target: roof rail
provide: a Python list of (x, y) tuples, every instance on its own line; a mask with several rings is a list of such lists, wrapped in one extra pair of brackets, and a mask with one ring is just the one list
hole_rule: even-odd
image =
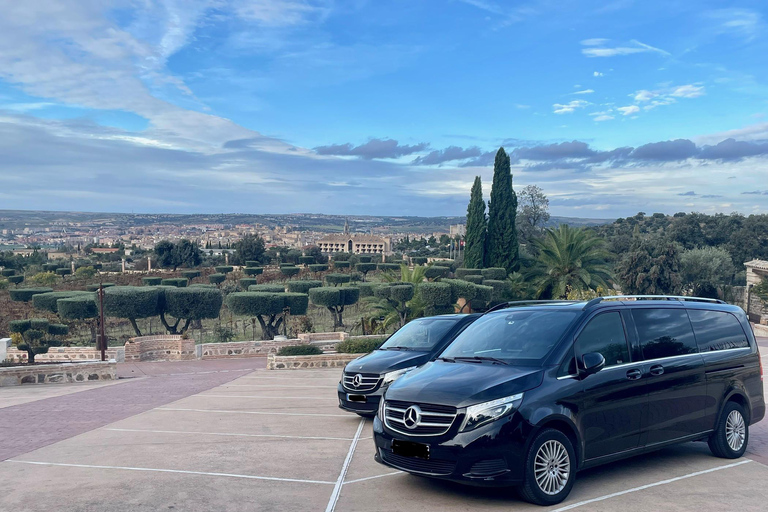
[(609, 300), (622, 300), (626, 299), (633, 300), (665, 300), (685, 302), (685, 301), (714, 303), (721, 304), (727, 304), (725, 301), (718, 299), (685, 296), (663, 295), (616, 295), (612, 296), (599, 297), (591, 300), (585, 304), (584, 309), (588, 309), (595, 306), (604, 301)]
[(484, 314), (488, 313), (509, 307), (521, 306), (525, 305), (534, 304), (543, 304), (566, 303), (575, 303), (580, 301), (570, 300), (523, 300), (519, 301), (514, 301), (503, 303), (498, 304), (486, 310)]

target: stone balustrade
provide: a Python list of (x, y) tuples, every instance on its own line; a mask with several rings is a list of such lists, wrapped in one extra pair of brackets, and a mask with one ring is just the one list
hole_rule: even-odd
[[(282, 347), (309, 344), (300, 338), (277, 341), (251, 341), (220, 343), (203, 344), (201, 351), (201, 359), (219, 359), (235, 357), (265, 357), (270, 354), (276, 354)], [(326, 352), (330, 352), (334, 351), (338, 341), (316, 341), (311, 343)]]
[(269, 353), (267, 361), (267, 370), (294, 370), (307, 369), (330, 368), (343, 368), (349, 362), (365, 354), (331, 354), (313, 355), (291, 356), (279, 356)]
[(46, 384), (112, 380), (116, 380), (116, 363), (96, 361), (90, 362), (53, 364), (28, 365), (9, 367), (0, 367), (0, 387), (4, 387), (31, 384)]
[(348, 340), (349, 334), (345, 332), (328, 332), (326, 333), (302, 333), (298, 335), (298, 340), (302, 343), (314, 343), (328, 341), (334, 341), (338, 342)]

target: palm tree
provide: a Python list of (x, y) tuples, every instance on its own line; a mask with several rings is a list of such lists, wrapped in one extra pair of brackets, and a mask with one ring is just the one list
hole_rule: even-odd
[(534, 285), (537, 298), (546, 298), (565, 299), (572, 295), (592, 290), (607, 289), (612, 276), (607, 262), (612, 254), (605, 249), (603, 240), (584, 228), (571, 228), (567, 225), (561, 224), (558, 229), (546, 229), (543, 238), (533, 241), (540, 254), (535, 264), (525, 272), (525, 280)]

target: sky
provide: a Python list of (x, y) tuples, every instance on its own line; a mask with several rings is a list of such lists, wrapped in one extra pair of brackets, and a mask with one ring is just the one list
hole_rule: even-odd
[(643, 212), (768, 213), (768, 4), (763, 0), (576, 0), (34, 0), (19, 2), (7, 0), (0, 16), (0, 208), (151, 213), (308, 213), (429, 216), (464, 215), (474, 177), (480, 175), (489, 197), (494, 153), (502, 146), (510, 154), (515, 189), (537, 184), (549, 198), (552, 215), (609, 219)]

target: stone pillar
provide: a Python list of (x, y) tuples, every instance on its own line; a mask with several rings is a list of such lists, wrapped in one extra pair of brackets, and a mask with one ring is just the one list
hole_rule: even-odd
[(74, 276), (75, 270), (75, 265), (74, 260), (71, 260), (71, 272)]
[(9, 338), (0, 338), (0, 362), (4, 361), (7, 357), (7, 349), (10, 345), (11, 343), (11, 339)]
[(225, 260), (225, 265), (228, 265), (229, 263), (228, 259), (229, 254), (228, 252), (224, 252)]
[(148, 263), (148, 272), (151, 272), (152, 269), (151, 264), (151, 257), (149, 256), (147, 257)]
[(124, 257), (122, 260), (122, 273), (125, 273), (126, 269), (126, 260)]

